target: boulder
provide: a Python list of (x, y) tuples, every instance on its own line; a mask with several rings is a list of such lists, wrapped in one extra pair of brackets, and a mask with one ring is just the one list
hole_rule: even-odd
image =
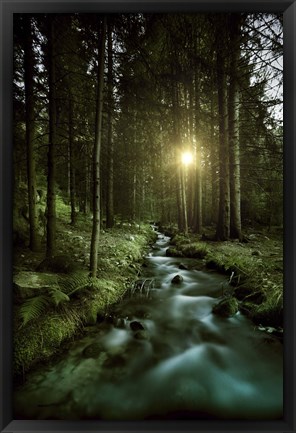
[(185, 265), (181, 263), (179, 266), (179, 269), (182, 270), (188, 270), (188, 267)]
[(58, 288), (57, 279), (56, 275), (48, 273), (40, 273), (29, 271), (21, 271), (14, 275), (13, 279), (13, 283), (14, 293), (16, 300), (23, 300), (29, 297), (38, 296), (40, 292), (44, 293), (49, 289)]
[(237, 299), (233, 297), (229, 297), (227, 298), (222, 300), (217, 304), (213, 307), (213, 313), (219, 316), (224, 317), (230, 317), (235, 315), (238, 311), (238, 307), (239, 307)]
[(173, 284), (181, 284), (183, 281), (183, 277), (181, 275), (177, 274), (176, 277), (175, 275), (171, 282)]

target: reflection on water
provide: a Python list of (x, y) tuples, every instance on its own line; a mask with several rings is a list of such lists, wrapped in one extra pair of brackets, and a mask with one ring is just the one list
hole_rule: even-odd
[[(175, 418), (264, 419), (278, 419), (282, 417), (283, 385), (282, 346), (276, 339), (255, 329), (251, 322), (239, 313), (231, 318), (221, 318), (212, 314), (212, 308), (221, 294), (221, 286), (226, 284), (225, 278), (215, 273), (203, 272), (194, 268), (196, 261), (188, 259), (181, 259), (188, 269), (179, 269), (180, 259), (166, 257), (165, 252), (170, 239), (159, 234), (159, 238), (154, 248), (147, 258), (146, 278), (156, 278), (156, 284), (149, 297), (136, 297), (124, 300), (114, 311), (114, 323), (97, 325), (87, 336), (74, 343), (60, 361), (53, 366), (41, 368), (27, 376), (27, 382), (16, 391), (14, 397), (15, 419), (96, 419), (119, 420)], [(176, 274), (183, 276), (183, 281), (177, 285), (170, 283)]]

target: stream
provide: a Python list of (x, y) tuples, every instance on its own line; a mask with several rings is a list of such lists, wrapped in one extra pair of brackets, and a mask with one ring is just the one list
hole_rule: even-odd
[[(25, 383), (14, 391), (14, 419), (57, 419), (78, 420), (93, 419), (116, 420), (170, 419), (211, 419), (268, 420), (281, 419), (283, 415), (283, 345), (274, 337), (258, 330), (250, 320), (239, 313), (228, 319), (212, 314), (212, 307), (221, 300), (222, 292), (229, 285), (226, 277), (213, 272), (200, 270), (196, 259), (172, 258), (165, 255), (171, 239), (158, 232), (158, 239), (147, 257), (141, 278), (147, 282), (143, 285), (135, 286), (133, 296), (128, 297), (116, 306), (112, 314), (114, 320), (106, 321), (90, 328), (87, 335), (70, 344), (61, 358), (28, 374)], [(184, 279), (176, 285), (172, 280), (178, 274)]]

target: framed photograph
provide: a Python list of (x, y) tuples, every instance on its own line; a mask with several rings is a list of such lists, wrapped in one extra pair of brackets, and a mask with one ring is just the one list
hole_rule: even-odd
[(1, 86), (1, 268), (1, 432), (180, 431), (295, 432), (295, 174), (295, 1), (221, 1), (59, 2), (15, 2), (1, 0), (1, 41), (2, 51)]

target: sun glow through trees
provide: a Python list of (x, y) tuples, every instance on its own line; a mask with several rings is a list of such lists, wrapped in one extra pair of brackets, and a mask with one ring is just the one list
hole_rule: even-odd
[(183, 153), (182, 154), (182, 163), (187, 166), (188, 165), (192, 163), (193, 161), (193, 155), (189, 152), (185, 152)]

